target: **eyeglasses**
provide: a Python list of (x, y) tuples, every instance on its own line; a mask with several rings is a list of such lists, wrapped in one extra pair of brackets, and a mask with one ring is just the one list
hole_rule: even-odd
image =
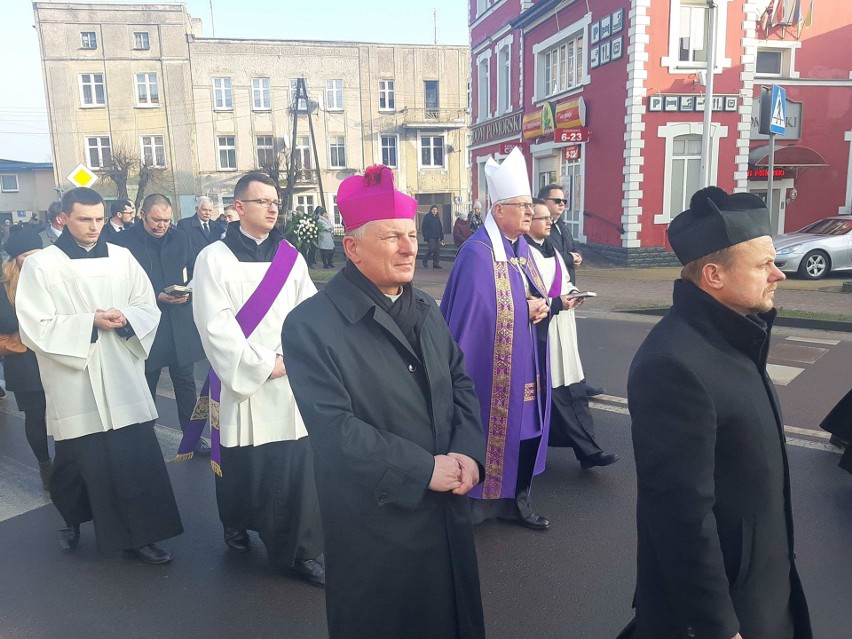
[(282, 202), (279, 200), (272, 200), (265, 198), (261, 198), (259, 199), (253, 199), (237, 200), (243, 203), (257, 203), (264, 208), (272, 208), (270, 207), (280, 208)]
[(548, 216), (544, 216), (534, 217), (531, 218), (531, 221), (535, 221), (542, 220), (552, 221), (549, 215)]
[(546, 198), (546, 199), (551, 201), (558, 205), (560, 204), (564, 205), (567, 204), (568, 200), (567, 199), (559, 198)]
[(520, 207), (526, 210), (532, 211), (535, 205), (531, 202), (500, 202), (501, 205), (506, 206), (511, 206)]

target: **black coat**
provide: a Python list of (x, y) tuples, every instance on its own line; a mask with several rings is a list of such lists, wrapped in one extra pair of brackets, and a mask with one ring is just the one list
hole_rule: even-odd
[[(28, 349), (24, 354), (11, 354), (3, 356), (6, 390), (14, 392), (28, 392), (43, 391), (38, 364), (34, 352)], [(14, 308), (8, 298), (5, 286), (0, 285), (0, 334), (9, 335), (19, 331), (18, 322)]]
[(638, 561), (635, 639), (679, 638), (730, 639), (739, 631), (745, 639), (812, 639), (806, 603), (794, 562), (790, 483), (781, 412), (775, 390), (765, 370), (774, 310), (762, 317), (768, 328), (732, 311), (689, 282), (676, 281), (671, 311), (654, 327), (635, 356), (629, 374), (628, 391), (638, 482), (637, 501)]
[(115, 241), (115, 238), (123, 233), (127, 230), (126, 228), (122, 231), (117, 231), (110, 223), (109, 218), (105, 222), (101, 232), (101, 237), (105, 238), (106, 241), (113, 242)]
[(414, 289), (414, 312), (421, 315), (420, 357), (416, 356), (396, 322), (340, 272), (318, 293), (288, 314), (281, 337), (289, 379), (315, 451), (315, 471), (324, 531), (327, 580), (326, 596), (330, 639), (385, 639), (480, 638), (484, 633), (475, 548), (467, 496), (428, 491), (436, 454), (455, 452), (466, 454), (483, 464), (485, 445), (473, 383), (465, 371), (462, 353), (452, 338), (433, 298)]
[(177, 229), (187, 234), (193, 251), (193, 263), (198, 254), (202, 250), (207, 246), (220, 239), (226, 228), (225, 224), (212, 219), (208, 222), (209, 230), (209, 237), (205, 237), (201, 222), (197, 215), (192, 215), (191, 217), (183, 218), (177, 222)]
[[(162, 238), (156, 240), (146, 232), (144, 224), (140, 223), (120, 233), (113, 235), (110, 241), (131, 251), (151, 281), (156, 296), (167, 287), (174, 284), (183, 285), (195, 258), (186, 234), (170, 228)], [(205, 359), (203, 348), (193, 318), (191, 301), (178, 305), (157, 302), (162, 314), (152, 348), (145, 364), (146, 371), (157, 370), (167, 366), (183, 366)]]
[(560, 218), (557, 222), (553, 224), (548, 240), (561, 255), (566, 265), (571, 282), (576, 286), (576, 282), (575, 273), (576, 269), (573, 255), (570, 254), (576, 251), (575, 242), (566, 222)]
[(435, 215), (428, 213), (424, 218), (421, 224), (421, 229), (424, 240), (442, 240), (444, 235), (440, 215), (441, 214)]

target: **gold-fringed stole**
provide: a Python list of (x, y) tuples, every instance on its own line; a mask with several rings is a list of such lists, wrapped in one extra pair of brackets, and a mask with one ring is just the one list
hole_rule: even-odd
[(494, 262), (494, 269), (496, 296), (496, 318), (494, 352), (492, 371), (493, 375), (489, 416), (485, 474), (483, 489), (483, 499), (495, 499), (501, 496), (509, 407), (514, 325), (514, 308), (508, 262)]
[(222, 475), (221, 466), (216, 462), (211, 460), (211, 467), (213, 471), (218, 477), (222, 477)]

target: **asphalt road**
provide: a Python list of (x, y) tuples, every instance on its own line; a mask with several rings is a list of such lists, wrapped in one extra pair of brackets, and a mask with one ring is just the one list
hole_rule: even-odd
[[(257, 537), (253, 553), (236, 556), (222, 544), (210, 466), (199, 460), (168, 464), (186, 533), (163, 544), (176, 555), (173, 564), (157, 568), (96, 552), (91, 525), (84, 526), (80, 549), (70, 556), (59, 552), (54, 536), (62, 521), (38, 488), (37, 467), (24, 439), (22, 418), (8, 399), (0, 415), (0, 637), (4, 639), (202, 637), (210, 636), (309, 639), (326, 637), (323, 591), (270, 571)], [(601, 445), (622, 455), (622, 462), (605, 469), (582, 472), (570, 451), (551, 449), (547, 471), (533, 485), (536, 508), (552, 520), (551, 531), (535, 532), (500, 522), (486, 523), (476, 531), (488, 637), (502, 639), (612, 639), (628, 620), (635, 573), (635, 479), (627, 414), (624, 405), (627, 366), (653, 320), (633, 317), (627, 320), (589, 313), (579, 323), (582, 355), (589, 381), (607, 387), (609, 395), (595, 405), (594, 415)], [(786, 330), (777, 334), (770, 358), (777, 378), (788, 431), (799, 564), (812, 612), (816, 639), (846, 639), (852, 635), (852, 554), (847, 550), (852, 521), (852, 476), (835, 467), (839, 457), (815, 425), (849, 386), (848, 362), (852, 359), (852, 335)], [(167, 457), (174, 453), (176, 418), (166, 382), (160, 387), (160, 439)]]

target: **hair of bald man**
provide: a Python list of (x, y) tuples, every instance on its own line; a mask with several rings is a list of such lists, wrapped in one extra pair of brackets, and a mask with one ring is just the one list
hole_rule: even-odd
[(157, 193), (152, 193), (145, 197), (140, 208), (142, 212), (147, 214), (151, 208), (156, 207), (167, 208), (165, 207), (171, 208), (172, 206), (171, 200), (165, 195)]
[(207, 196), (199, 196), (196, 200), (196, 208), (202, 205), (203, 204), (209, 204), (213, 205), (213, 202), (211, 198)]

